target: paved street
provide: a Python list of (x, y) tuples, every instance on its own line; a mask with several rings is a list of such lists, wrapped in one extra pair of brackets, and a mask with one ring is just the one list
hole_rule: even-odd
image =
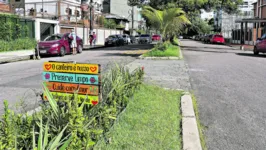
[[(75, 55), (68, 55), (64, 57), (47, 57), (40, 60), (31, 60), (11, 63), (5, 64), (0, 64), (0, 114), (4, 113), (3, 112), (3, 100), (8, 100), (10, 105), (14, 109), (19, 110), (15, 108), (15, 107), (18, 102), (22, 101), (25, 103), (19, 104), (25, 107), (21, 110), (30, 110), (38, 106), (38, 98), (36, 98), (35, 93), (41, 90), (41, 86), (42, 80), (41, 76), (42, 70), (42, 64), (46, 61), (52, 60), (53, 61), (73, 61), (91, 63), (98, 63), (102, 65), (103, 72), (107, 69), (109, 65), (115, 62), (126, 64), (135, 61), (136, 57), (140, 55), (139, 50), (143, 50), (151, 48), (151, 45), (128, 45), (130, 46), (116, 47), (111, 47), (85, 51), (81, 54)], [(131, 51), (138, 52), (135, 54)]]
[(266, 82), (266, 56), (253, 56), (252, 52), (246, 52), (232, 49), (226, 46), (218, 45), (202, 44), (196, 41), (182, 40), (183, 50), (185, 59), (189, 66), (192, 89), (197, 98), (199, 105), (200, 117), (201, 121), (206, 127), (206, 139), (207, 145), (210, 150), (265, 150), (266, 146), (266, 108), (265, 110), (266, 102), (266, 86), (265, 88)]

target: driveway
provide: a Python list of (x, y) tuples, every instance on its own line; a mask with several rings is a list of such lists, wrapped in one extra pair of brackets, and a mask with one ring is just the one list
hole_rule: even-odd
[(221, 45), (217, 45), (203, 44), (200, 42), (188, 40), (182, 40), (184, 57), (189, 66), (189, 71), (191, 83), (193, 91), (196, 96), (199, 106), (200, 119), (204, 126), (206, 126), (206, 140), (208, 149), (213, 150), (265, 150), (266, 148), (266, 93), (266, 55), (255, 56), (250, 52), (246, 52), (238, 50), (234, 50), (229, 47)]
[[(41, 90), (42, 79), (41, 74), (43, 70), (42, 67), (43, 63), (47, 61), (74, 61), (88, 63), (94, 63), (101, 64), (102, 70), (104, 72), (108, 70), (109, 66), (115, 63), (123, 64), (127, 64), (135, 60), (137, 56), (139, 56), (144, 49), (150, 49), (153, 45), (147, 45), (131, 45), (120, 47), (110, 47), (91, 50), (85, 51), (81, 54), (75, 55), (67, 55), (64, 57), (47, 57), (40, 60), (31, 60), (11, 63), (5, 64), (0, 64), (0, 116), (3, 112), (3, 100), (8, 100), (9, 104), (14, 110), (25, 111), (33, 109), (39, 106), (40, 102), (40, 97), (36, 97), (36, 93), (39, 93)], [(16, 106), (22, 106), (22, 109), (17, 109)]]

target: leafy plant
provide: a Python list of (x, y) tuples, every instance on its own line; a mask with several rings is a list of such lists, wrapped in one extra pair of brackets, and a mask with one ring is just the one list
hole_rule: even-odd
[(117, 25), (114, 19), (105, 19), (104, 22), (104, 27), (107, 28), (111, 29), (115, 29)]
[(163, 39), (167, 39), (169, 35), (170, 36), (175, 36), (175, 35), (183, 32), (186, 25), (190, 24), (190, 21), (187, 19), (186, 14), (181, 8), (171, 8), (162, 10), (157, 10), (149, 6), (144, 6), (142, 11), (141, 13), (151, 24), (152, 22), (152, 27), (159, 30), (163, 37)]

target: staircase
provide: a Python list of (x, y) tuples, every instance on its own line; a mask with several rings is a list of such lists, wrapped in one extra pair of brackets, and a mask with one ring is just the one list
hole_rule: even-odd
[[(44, 33), (48, 30), (50, 30), (50, 27), (53, 25), (51, 24), (46, 23), (42, 23), (40, 24), (40, 28), (41, 32), (40, 30), (41, 40), (43, 40), (49, 35), (45, 34)], [(51, 36), (51, 33), (50, 34)]]

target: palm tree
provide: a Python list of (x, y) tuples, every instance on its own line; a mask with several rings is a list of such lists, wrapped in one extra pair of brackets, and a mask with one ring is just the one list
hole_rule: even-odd
[(170, 39), (167, 37), (172, 37), (176, 35), (177, 34), (182, 33), (185, 29), (186, 25), (187, 25), (191, 24), (187, 17), (186, 18), (186, 13), (180, 8), (171, 8), (163, 10), (157, 10), (149, 6), (143, 6), (141, 13), (143, 16), (145, 18), (151, 23), (152, 27), (160, 31), (163, 37), (163, 39)]

